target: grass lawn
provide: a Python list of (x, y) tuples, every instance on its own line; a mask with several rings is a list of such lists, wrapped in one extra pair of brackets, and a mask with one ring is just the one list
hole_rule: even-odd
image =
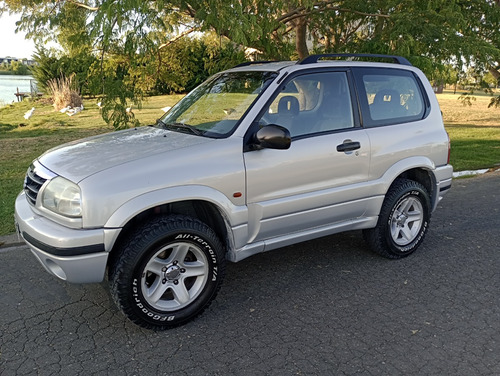
[[(54, 111), (51, 105), (38, 102), (34, 104), (27, 101), (17, 103), (12, 107), (5, 107), (0, 110), (0, 236), (14, 232), (13, 209), (15, 198), (22, 189), (25, 174), (28, 167), (34, 159), (47, 150), (63, 143), (101, 133), (113, 131), (102, 119), (95, 100), (84, 101), (85, 110), (73, 117)], [(144, 125), (153, 123), (163, 114), (162, 107), (171, 106), (177, 102), (182, 96), (178, 95), (153, 97), (143, 103), (142, 109), (133, 109), (135, 116)], [(31, 119), (25, 121), (23, 114), (34, 106), (36, 110)]]
[(437, 96), (442, 111), (446, 129), (450, 136), (451, 142), (451, 155), (450, 159), (455, 171), (470, 170), (488, 168), (494, 168), (500, 166), (500, 108), (487, 108), (492, 96), (481, 94), (475, 94), (476, 101), (472, 101), (472, 106), (464, 106), (458, 99), (461, 93), (446, 92)]
[[(54, 111), (49, 103), (38, 102), (34, 104), (27, 101), (0, 109), (0, 236), (14, 232), (13, 209), (15, 198), (22, 188), (25, 173), (31, 161), (50, 148), (69, 141), (114, 130), (104, 123), (96, 104), (97, 100), (84, 100), (85, 110), (72, 117)], [(488, 108), (490, 97), (485, 95), (477, 95), (471, 106), (463, 106), (458, 100), (459, 95), (447, 92), (438, 96), (447, 130), (450, 135), (452, 146), (451, 161), (456, 171), (474, 169), (496, 167), (500, 165), (500, 109)], [(144, 125), (151, 124), (163, 114), (162, 107), (171, 106), (180, 99), (182, 95), (152, 97), (146, 100), (141, 109), (133, 109), (135, 117)], [(33, 106), (37, 109), (31, 119), (25, 120), (22, 115)]]

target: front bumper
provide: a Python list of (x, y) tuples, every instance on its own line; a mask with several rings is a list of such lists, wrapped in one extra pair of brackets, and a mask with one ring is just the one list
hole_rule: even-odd
[(88, 283), (101, 282), (104, 277), (110, 247), (106, 247), (106, 229), (73, 229), (65, 227), (35, 213), (27, 201), (23, 192), (16, 198), (15, 209), (15, 218), (18, 231), (33, 253), (49, 273), (65, 281), (75, 283)]

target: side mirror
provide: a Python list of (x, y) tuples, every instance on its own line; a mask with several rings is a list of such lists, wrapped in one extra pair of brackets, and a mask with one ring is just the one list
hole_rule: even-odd
[(284, 150), (289, 148), (291, 144), (291, 136), (289, 130), (279, 125), (271, 124), (272, 125), (267, 125), (257, 131), (254, 136), (254, 142), (258, 148), (264, 148)]

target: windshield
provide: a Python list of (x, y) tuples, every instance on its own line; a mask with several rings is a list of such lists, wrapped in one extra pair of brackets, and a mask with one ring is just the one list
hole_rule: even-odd
[(232, 133), (246, 112), (269, 84), (278, 74), (274, 72), (253, 71), (251, 72), (239, 72), (223, 73), (213, 77), (192, 91), (159, 120), (158, 125), (176, 131), (217, 138), (227, 137)]

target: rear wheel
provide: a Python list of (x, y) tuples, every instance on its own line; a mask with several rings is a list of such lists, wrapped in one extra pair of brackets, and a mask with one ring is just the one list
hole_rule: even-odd
[(388, 258), (395, 259), (408, 256), (416, 250), (422, 242), (424, 238), (428, 228), (430, 220), (430, 201), (429, 196), (425, 188), (419, 183), (412, 180), (404, 179), (397, 179), (386, 195), (379, 217), (377, 225), (375, 228), (364, 231), (365, 239), (376, 253)]
[(152, 329), (166, 329), (180, 325), (196, 317), (211, 303), (220, 288), (225, 273), (225, 258), (223, 246), (213, 231), (199, 220), (184, 216), (169, 216), (156, 218), (135, 231), (110, 266), (109, 275), (111, 290), (114, 300), (128, 318), (138, 325)]

